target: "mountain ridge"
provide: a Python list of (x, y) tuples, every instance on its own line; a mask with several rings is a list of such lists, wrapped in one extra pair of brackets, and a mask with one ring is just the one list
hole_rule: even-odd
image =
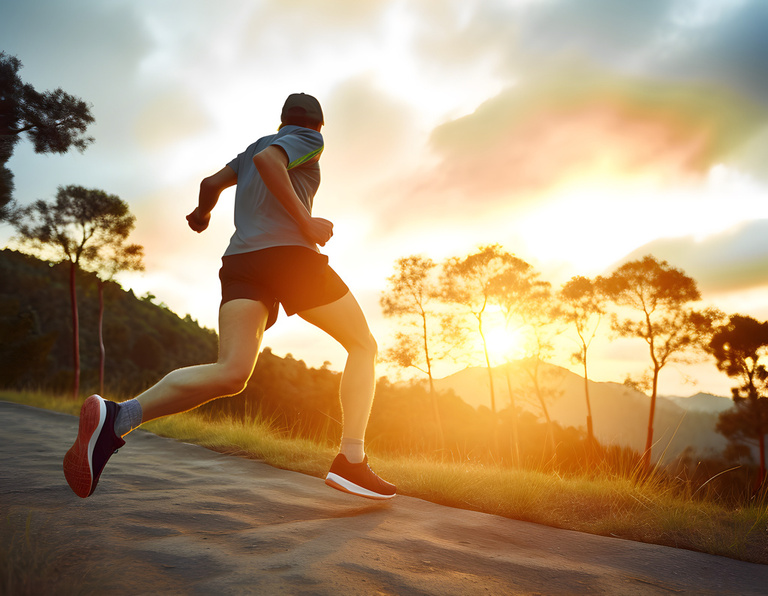
[[(719, 413), (731, 407), (733, 402), (728, 398), (704, 393), (698, 393), (689, 397), (657, 397), (654, 425), (654, 460), (663, 454), (665, 460), (678, 456), (690, 447), (699, 455), (719, 455), (727, 445), (726, 439), (715, 430)], [(604, 444), (616, 444), (642, 451), (645, 447), (650, 400), (646, 394), (623, 384), (590, 380), (588, 384), (595, 437)], [(547, 363), (540, 363), (540, 383), (550, 417), (560, 425), (586, 429), (587, 411), (584, 389), (584, 377), (562, 367)], [(492, 368), (497, 411), (509, 408), (513, 397), (518, 409), (529, 411), (543, 419), (543, 413), (530, 381), (530, 373), (526, 372), (526, 360)], [(490, 388), (487, 369), (480, 367), (469, 367), (449, 376), (433, 380), (438, 391), (450, 390), (472, 407), (490, 407)]]

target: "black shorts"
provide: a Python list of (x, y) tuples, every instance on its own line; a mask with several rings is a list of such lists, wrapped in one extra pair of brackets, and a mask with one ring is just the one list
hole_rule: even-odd
[(328, 257), (308, 248), (299, 246), (280, 246), (239, 254), (223, 256), (219, 274), (222, 288), (222, 304), (235, 299), (248, 299), (261, 302), (269, 309), (267, 328), (271, 327), (277, 319), (280, 303), (288, 315), (331, 303), (341, 298), (350, 290), (328, 263)]

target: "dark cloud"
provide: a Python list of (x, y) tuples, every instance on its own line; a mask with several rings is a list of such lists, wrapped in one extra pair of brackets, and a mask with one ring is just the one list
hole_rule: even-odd
[(658, 239), (640, 247), (622, 259), (616, 265), (641, 258), (648, 253), (667, 261), (673, 266), (682, 269), (688, 275), (697, 281), (701, 290), (707, 292), (722, 292), (742, 290), (768, 286), (768, 220), (763, 219), (745, 223), (701, 241), (691, 237)]
[(643, 52), (657, 37), (667, 25), (672, 4), (667, 0), (644, 0), (640, 2), (617, 2), (613, 0), (556, 0), (527, 6), (519, 12), (518, 46), (522, 52), (535, 56), (573, 55), (586, 57), (595, 62), (604, 64), (625, 62), (630, 58)]
[(768, 70), (765, 62), (768, 55), (768, 3), (761, 0), (750, 1), (725, 14), (709, 26), (689, 32), (689, 38), (677, 53), (670, 57), (668, 64), (662, 65), (663, 69), (682, 79), (710, 81), (729, 88), (750, 98), (768, 105)]
[(516, 50), (527, 57), (526, 63), (535, 65), (540, 60), (550, 61), (564, 57), (577, 57), (607, 68), (655, 77), (689, 81), (727, 88), (768, 105), (768, 70), (764, 65), (768, 49), (768, 3), (761, 0), (738, 2), (671, 2), (667, 0), (645, 0), (641, 2), (616, 2), (612, 0), (555, 0), (527, 6), (516, 14)]

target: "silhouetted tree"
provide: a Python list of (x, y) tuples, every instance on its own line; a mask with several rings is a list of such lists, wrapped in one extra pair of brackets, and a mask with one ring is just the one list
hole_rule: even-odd
[[(502, 309), (506, 328), (512, 327), (515, 332), (528, 326), (546, 322), (536, 317), (536, 313), (546, 313), (544, 319), (548, 318), (551, 289), (550, 284), (539, 279), (539, 273), (528, 263), (516, 257), (512, 257), (504, 268), (490, 282), (492, 301)], [(517, 406), (511, 380), (511, 362), (508, 360), (503, 367), (510, 399), (512, 438), (512, 455), (514, 465), (520, 465), (520, 450)], [(551, 423), (544, 404), (546, 419)], [(526, 345), (520, 348), (527, 349)]]
[[(439, 313), (434, 307), (440, 292), (435, 273), (436, 264), (431, 259), (416, 255), (398, 259), (395, 266), (395, 273), (387, 279), (388, 287), (380, 299), (384, 316), (396, 317), (405, 325), (406, 331), (397, 333), (395, 346), (386, 352), (386, 358), (404, 367), (412, 367), (428, 375), (429, 391), (440, 451), (445, 449), (444, 435), (433, 378), (433, 360), (445, 357), (448, 351), (446, 345), (452, 345), (454, 349), (462, 341), (459, 332), (453, 328), (448, 318), (444, 317), (441, 325)], [(439, 350), (436, 355), (435, 349), (436, 343)], [(446, 337), (450, 337), (449, 343), (445, 341)]]
[(547, 434), (545, 438), (545, 461), (553, 462), (556, 456), (555, 437), (555, 425), (549, 413), (548, 401), (559, 396), (562, 392), (557, 391), (553, 383), (543, 384), (545, 374), (553, 375), (551, 371), (544, 372), (542, 365), (550, 358), (554, 349), (554, 338), (561, 331), (554, 326), (554, 322), (552, 298), (548, 283), (545, 291), (540, 290), (537, 299), (531, 304), (537, 308), (527, 309), (527, 330), (525, 346), (527, 357), (519, 362), (520, 369), (527, 377), (529, 390), (538, 402), (546, 422)]
[(766, 472), (765, 453), (765, 437), (768, 432), (768, 370), (765, 362), (768, 358), (768, 322), (760, 322), (751, 317), (742, 315), (732, 315), (728, 322), (718, 327), (713, 334), (707, 350), (714, 356), (718, 370), (737, 380), (739, 385), (731, 389), (735, 407), (720, 414), (717, 426), (718, 431), (734, 443), (756, 442), (759, 450), (760, 468), (757, 486), (761, 486), (765, 479)]
[(721, 314), (714, 309), (694, 310), (688, 305), (701, 298), (696, 282), (682, 271), (671, 266), (665, 261), (659, 261), (649, 255), (622, 265), (607, 278), (604, 285), (606, 296), (619, 307), (620, 313), (614, 313), (612, 327), (619, 336), (641, 338), (646, 342), (651, 360), (650, 373), (650, 384), (651, 392), (646, 447), (643, 455), (644, 470), (649, 470), (653, 443), (653, 429), (659, 374), (665, 365), (671, 362), (690, 362), (690, 358), (685, 358), (694, 350), (704, 347), (709, 339), (713, 325)]
[(58, 88), (53, 91), (39, 92), (31, 85), (23, 82), (18, 73), (22, 66), (18, 58), (0, 51), (0, 221), (8, 219), (16, 212), (12, 200), (13, 176), (7, 166), (17, 142), (24, 135), (33, 142), (35, 153), (64, 153), (73, 147), (82, 151), (94, 140), (84, 135), (88, 125), (94, 122), (89, 106), (82, 100)]
[(588, 358), (588, 350), (596, 334), (602, 318), (605, 313), (605, 298), (601, 291), (602, 278), (594, 280), (581, 276), (575, 276), (563, 285), (558, 296), (557, 314), (565, 321), (569, 323), (575, 328), (579, 342), (577, 351), (573, 355), (574, 361), (582, 365), (584, 374), (584, 386), (587, 414), (587, 430), (588, 452), (594, 448), (596, 443), (594, 435), (589, 389)]
[(129, 212), (128, 205), (117, 196), (95, 189), (88, 189), (78, 186), (59, 187), (55, 200), (51, 203), (40, 200), (21, 211), (21, 217), (15, 224), (23, 243), (38, 254), (70, 262), (70, 294), (73, 334), (73, 365), (74, 373), (73, 390), (74, 396), (78, 397), (80, 370), (79, 325), (76, 285), (76, 272), (81, 263), (92, 263), (98, 261), (99, 249), (115, 244), (115, 238), (125, 238), (133, 227), (135, 219)]
[(100, 355), (99, 374), (99, 393), (104, 395), (104, 385), (106, 354), (103, 331), (104, 307), (104, 285), (106, 281), (111, 281), (118, 272), (125, 271), (144, 271), (143, 256), (143, 246), (136, 244), (125, 245), (125, 241), (134, 225), (134, 220), (129, 217), (124, 228), (109, 238), (107, 242), (100, 247), (97, 254), (92, 261), (88, 263), (88, 268), (94, 270), (98, 276), (98, 298), (99, 302), (98, 331)]
[(456, 305), (475, 320), (477, 330), (482, 342), (486, 367), (488, 372), (490, 391), (491, 412), (495, 415), (497, 410), (492, 369), (484, 325), (484, 318), (490, 305), (498, 294), (497, 279), (507, 271), (528, 267), (530, 266), (502, 249), (499, 244), (482, 247), (477, 252), (462, 258), (456, 257), (450, 259), (444, 264), (441, 283), (443, 299)]

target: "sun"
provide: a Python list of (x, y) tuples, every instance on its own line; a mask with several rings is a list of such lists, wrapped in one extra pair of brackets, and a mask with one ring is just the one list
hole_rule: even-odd
[(523, 353), (522, 339), (519, 331), (501, 326), (493, 326), (484, 333), (485, 341), (490, 359), (492, 365), (497, 365), (515, 359), (522, 357)]

